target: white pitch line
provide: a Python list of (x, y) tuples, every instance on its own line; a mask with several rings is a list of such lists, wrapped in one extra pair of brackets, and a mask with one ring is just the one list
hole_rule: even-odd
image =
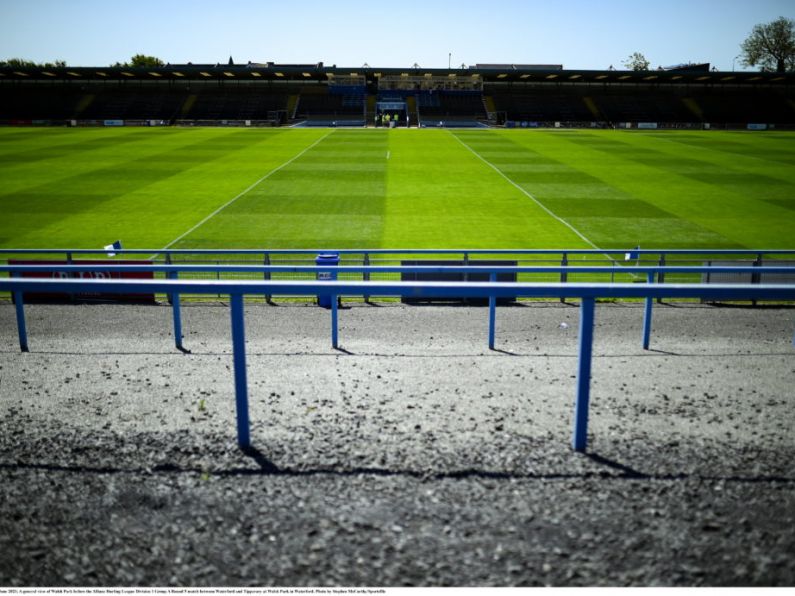
[[(603, 250), (584, 235), (572, 225), (557, 215), (544, 205), (530, 193), (520, 186), (497, 167), (482, 156), (463, 141), (451, 131), (447, 131), (466, 148), (482, 161), (489, 166), (509, 183), (529, 198), (553, 218), (561, 223), (572, 231), (579, 237), (595, 249), (602, 251)], [(620, 264), (606, 252), (601, 252), (607, 259), (615, 265)], [(638, 275), (630, 272), (631, 277), (638, 279)]]
[[(164, 246), (161, 250), (166, 250), (185, 237), (190, 234), (220, 212), (255, 188), (257, 186), (272, 175), (290, 164), (302, 156), (317, 145), (336, 130), (333, 129), (287, 161), (274, 168), (237, 195), (208, 215), (184, 233)], [(154, 258), (160, 253), (156, 253), (149, 258)]]
[(452, 135), (466, 148), (482, 161), (489, 166), (514, 187), (528, 197), (548, 214), (568, 228), (584, 241), (594, 248), (600, 250), (602, 249), (591, 241), (572, 225), (557, 215), (544, 205), (525, 189), (520, 186), (493, 164), (487, 160), (463, 141), (456, 135), (451, 132)]

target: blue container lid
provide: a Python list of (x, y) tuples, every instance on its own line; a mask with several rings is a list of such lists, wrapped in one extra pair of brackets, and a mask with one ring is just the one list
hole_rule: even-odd
[(337, 265), (340, 261), (338, 253), (319, 253), (316, 258), (316, 264), (330, 264)]

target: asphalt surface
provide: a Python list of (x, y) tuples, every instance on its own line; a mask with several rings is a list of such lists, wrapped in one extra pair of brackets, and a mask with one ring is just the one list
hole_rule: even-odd
[(570, 447), (577, 364), (578, 308), (551, 302), (498, 308), (496, 351), (487, 350), (487, 308), (358, 304), (340, 311), (340, 350), (331, 350), (329, 312), (309, 305), (247, 305), (246, 322), (252, 449), (245, 453), (237, 447), (228, 306), (221, 304), (183, 306), (186, 354), (174, 349), (169, 308), (162, 306), (27, 306), (30, 354), (18, 350), (13, 306), (0, 303), (0, 586), (795, 586), (795, 364), (794, 309), (656, 305), (651, 350), (641, 350), (642, 305), (635, 303), (597, 305), (588, 450), (577, 454)]

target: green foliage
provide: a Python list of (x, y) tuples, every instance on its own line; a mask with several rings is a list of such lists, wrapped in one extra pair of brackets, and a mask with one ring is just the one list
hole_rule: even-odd
[(0, 67), (25, 68), (65, 68), (67, 65), (65, 61), (61, 60), (57, 60), (53, 62), (36, 63), (36, 62), (18, 58), (12, 58), (5, 61), (0, 61)]
[(141, 54), (136, 54), (127, 62), (122, 63), (118, 62), (114, 63), (111, 67), (124, 67), (145, 68), (160, 67), (165, 66), (165, 63), (159, 58), (153, 56), (149, 56)]
[(781, 17), (771, 22), (756, 25), (747, 39), (741, 44), (743, 63), (747, 66), (759, 66), (762, 71), (768, 71), (783, 72), (795, 70), (795, 21)]
[(622, 64), (629, 70), (638, 71), (644, 71), (649, 69), (650, 63), (648, 59), (641, 53), (635, 52), (628, 57)]

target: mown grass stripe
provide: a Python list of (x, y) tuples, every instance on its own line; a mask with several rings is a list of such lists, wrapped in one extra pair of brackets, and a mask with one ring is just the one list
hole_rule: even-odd
[[(787, 183), (735, 171), (729, 158), (721, 165), (702, 161), (692, 153), (666, 153), (667, 144), (642, 133), (622, 131), (582, 131), (578, 134), (563, 136), (545, 132), (546, 138), (537, 149), (552, 158), (563, 160), (628, 194), (658, 207), (676, 216), (677, 220), (643, 222), (627, 217), (621, 227), (628, 229), (635, 226), (639, 243), (645, 238), (655, 238), (659, 246), (705, 248), (750, 248), (763, 245), (773, 248), (786, 248), (768, 242), (768, 238), (775, 237), (785, 241), (787, 229), (795, 231), (787, 211), (754, 199), (774, 186), (779, 198)], [(591, 224), (603, 236), (616, 234), (610, 229), (615, 223), (592, 219)], [(726, 137), (720, 136), (715, 139), (717, 144), (726, 143)]]
[[(162, 250), (169, 248), (196, 230), (225, 209), (247, 194), (268, 178), (277, 172), (288, 166), (319, 144), (330, 135), (334, 133), (334, 128), (305, 148), (300, 152), (285, 162), (272, 169), (234, 197), (219, 207), (188, 230), (164, 246)], [(149, 258), (154, 258), (158, 255), (156, 253)]]
[(498, 167), (486, 159), (466, 143), (457, 135), (451, 132), (450, 134), (460, 143), (479, 159), (491, 168), (509, 183), (539, 206), (544, 211), (550, 216), (569, 229), (590, 246), (596, 249), (601, 248), (593, 242), (567, 221), (557, 215), (547, 207), (529, 192), (509, 177)]

